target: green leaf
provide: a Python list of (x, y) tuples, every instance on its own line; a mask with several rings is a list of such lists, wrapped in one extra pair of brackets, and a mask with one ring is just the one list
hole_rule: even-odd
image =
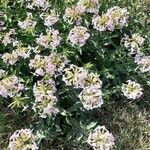
[(97, 122), (91, 122), (90, 124), (86, 126), (86, 129), (89, 130), (93, 128), (97, 125)]

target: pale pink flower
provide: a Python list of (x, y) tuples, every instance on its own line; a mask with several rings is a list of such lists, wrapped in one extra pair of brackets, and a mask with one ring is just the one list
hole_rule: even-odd
[(114, 31), (114, 29), (120, 29), (127, 25), (128, 20), (129, 16), (129, 14), (126, 8), (121, 8), (116, 6), (114, 7), (113, 7), (107, 10), (108, 11), (100, 16), (94, 16), (92, 22), (92, 23), (94, 26), (94, 28), (100, 31), (104, 31), (108, 30), (110, 31)]
[(100, 16), (93, 17), (92, 23), (94, 26), (94, 28), (100, 31), (106, 31), (110, 25), (111, 24), (113, 24), (113, 22), (112, 22), (107, 14), (102, 14), (104, 15)]
[(41, 101), (35, 101), (35, 102), (33, 106), (33, 110), (39, 114), (41, 118), (45, 118), (49, 116), (56, 115), (59, 111), (59, 109), (57, 107), (57, 100), (56, 96), (51, 96), (49, 97), (44, 97), (46, 98), (39, 100)]
[(7, 64), (14, 65), (18, 60), (18, 54), (14, 51), (13, 50), (11, 55), (11, 53), (5, 53), (2, 55), (2, 59), (5, 64)]
[(8, 145), (9, 150), (29, 150), (27, 149), (34, 150), (38, 150), (38, 147), (36, 143), (35, 142), (35, 137), (32, 133), (32, 130), (28, 129), (23, 129), (19, 130), (16, 130), (11, 136), (9, 140), (9, 147)]
[(51, 79), (47, 80), (43, 80), (39, 81), (34, 85), (33, 89), (34, 95), (36, 99), (36, 101), (40, 101), (46, 98), (47, 96), (47, 98), (53, 96), (55, 94), (56, 90), (54, 81)]
[(84, 46), (87, 40), (90, 36), (91, 35), (87, 32), (87, 28), (82, 26), (76, 26), (69, 32), (68, 39), (71, 43), (73, 46), (78, 45), (81, 47)]
[(15, 96), (16, 94), (24, 89), (24, 85), (22, 84), (23, 80), (18, 78), (17, 76), (13, 75), (11, 76), (10, 76), (3, 78), (0, 82), (0, 95), (2, 95), (2, 96), (7, 98), (8, 96), (11, 97)]
[(81, 6), (75, 6), (73, 7), (68, 7), (65, 9), (65, 13), (63, 17), (65, 21), (66, 21), (71, 24), (73, 24), (75, 22), (80, 22), (82, 18), (81, 19), (81, 15), (85, 12), (85, 8)]
[(102, 93), (100, 88), (97, 88), (93, 86), (88, 86), (90, 87), (85, 87), (81, 93), (79, 95), (79, 99), (80, 99), (82, 103), (84, 108), (88, 110), (96, 108), (101, 107), (102, 103), (103, 105)]
[(86, 11), (92, 13), (97, 13), (99, 8), (99, 4), (100, 6), (99, 1), (100, 0), (79, 0), (77, 4), (77, 6), (79, 6), (85, 8)]
[(6, 32), (2, 40), (2, 43), (6, 46), (9, 44), (13, 43), (14, 39), (15, 38), (10, 37), (15, 34), (16, 34), (14, 29), (10, 29), (10, 30), (7, 34)]
[(114, 142), (114, 138), (112, 134), (104, 127), (106, 126), (98, 126), (92, 131), (91, 131), (88, 137), (87, 143), (92, 146), (94, 150), (111, 150), (114, 144), (115, 144)]
[(30, 60), (29, 66), (32, 70), (32, 68), (35, 70), (34, 75), (39, 76), (39, 75), (42, 76), (45, 74), (45, 69), (44, 68), (45, 62), (43, 57), (39, 55), (35, 55), (34, 59)]
[(55, 11), (57, 10), (50, 10), (50, 13), (43, 13), (40, 15), (43, 20), (44, 18), (44, 25), (48, 27), (52, 26), (53, 25), (57, 22), (59, 21), (59, 16), (58, 12)]
[(45, 56), (45, 69), (48, 74), (48, 75), (52, 76), (56, 76), (57, 74), (61, 74), (66, 64), (69, 62), (66, 57), (61, 54), (57, 53), (52, 53), (48, 56)]
[[(110, 26), (109, 28), (112, 29), (110, 28), (116, 29), (114, 28), (119, 28), (120, 29), (127, 25), (128, 20), (129, 16), (129, 13), (126, 8), (122, 8), (115, 6), (107, 10), (107, 13), (106, 13), (110, 18), (113, 22), (113, 24), (111, 25)], [(115, 27), (110, 27), (112, 26), (113, 25)]]
[(88, 73), (87, 70), (86, 70), (82, 67), (78, 67), (74, 65), (70, 65), (70, 67), (65, 69), (64, 70), (63, 80), (66, 84), (67, 85), (72, 85), (76, 87), (77, 88), (83, 88), (85, 83), (85, 79), (86, 79)]
[(27, 13), (27, 18), (23, 21), (19, 21), (18, 24), (19, 27), (24, 30), (34, 29), (37, 23), (36, 21), (33, 21), (33, 18), (32, 13)]
[(150, 72), (150, 56), (139, 56), (137, 55), (135, 59), (135, 63), (139, 66), (136, 68), (140, 68), (139, 69), (142, 73), (149, 72)]
[(48, 0), (26, 0), (27, 2), (27, 8), (31, 9), (35, 9), (33, 8), (36, 7), (45, 11), (49, 6), (49, 4)]
[(128, 80), (127, 83), (128, 84), (123, 84), (121, 88), (124, 95), (125, 96), (129, 99), (136, 99), (140, 98), (143, 94), (142, 90), (143, 92), (143, 90), (140, 84), (135, 82), (135, 81)]
[(145, 39), (138, 34), (133, 34), (131, 37), (131, 39), (128, 35), (124, 35), (126, 36), (122, 39), (122, 43), (124, 44), (124, 47), (130, 50), (130, 54), (140, 54), (141, 52), (140, 53), (140, 48), (144, 43)]
[(31, 47), (30, 46), (26, 47), (24, 47), (20, 46), (22, 47), (17, 47), (17, 49), (15, 51), (19, 57), (21, 57), (25, 59), (30, 57), (31, 51)]
[(39, 114), (41, 116), (39, 117), (46, 118), (47, 116), (56, 115), (59, 111), (59, 109), (57, 107), (57, 97), (55, 96), (56, 90), (54, 81), (51, 79), (43, 79), (43, 80), (36, 82), (38, 83), (34, 85), (33, 90), (35, 98), (36, 98), (33, 106), (33, 110)]
[(49, 48), (56, 49), (56, 48), (60, 43), (61, 39), (59, 35), (59, 31), (58, 30), (50, 29), (48, 30), (46, 30), (47, 35), (46, 33), (46, 35), (41, 34), (39, 38), (36, 39), (36, 43), (39, 45), (44, 46), (42, 47)]

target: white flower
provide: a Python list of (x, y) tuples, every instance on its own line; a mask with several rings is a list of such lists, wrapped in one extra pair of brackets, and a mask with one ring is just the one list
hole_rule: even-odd
[(34, 4), (36, 7), (40, 7), (44, 8), (44, 9), (48, 7), (48, 1), (46, 0), (35, 0), (34, 3)]
[(114, 138), (112, 134), (110, 133), (109, 132), (105, 127), (106, 126), (97, 126), (94, 130), (90, 132), (87, 142), (89, 144), (93, 147), (94, 150), (108, 150), (112, 149), (112, 148), (114, 144)]
[(42, 76), (46, 73), (45, 72), (44, 68), (45, 62), (43, 57), (39, 55), (35, 55), (34, 59), (30, 60), (29, 66), (32, 70), (32, 68), (35, 70), (34, 75), (39, 76), (39, 75)]
[(34, 85), (33, 89), (34, 95), (36, 99), (35, 98), (35, 102), (33, 106), (33, 110), (39, 114), (41, 116), (39, 117), (46, 118), (48, 116), (54, 115), (58, 113), (59, 111), (59, 109), (57, 107), (57, 97), (55, 96), (56, 90), (54, 81), (51, 79), (47, 80), (43, 79), (43, 80), (36, 82), (38, 83)]
[(0, 83), (0, 95), (6, 98), (9, 96), (10, 97), (12, 97), (16, 95), (16, 94), (24, 89), (24, 85), (20, 82), (23, 82), (23, 80), (18, 78), (17, 76), (13, 75), (6, 77), (1, 80)]
[(80, 6), (81, 8), (81, 6), (86, 9), (87, 12), (93, 13), (97, 13), (98, 12), (99, 4), (99, 0), (79, 0), (77, 4), (77, 6)]
[(101, 107), (101, 106), (103, 103), (102, 94), (101, 89), (97, 88), (93, 86), (89, 87), (87, 87), (83, 89), (84, 90), (80, 93), (79, 97), (82, 103), (84, 108), (88, 110), (96, 108)]
[(10, 30), (7, 34), (6, 32), (3, 38), (2, 43), (6, 46), (9, 44), (13, 43), (14, 39), (10, 36), (16, 34), (14, 29), (10, 29)]
[(48, 27), (52, 26), (54, 24), (59, 21), (59, 14), (54, 10), (50, 10), (50, 14), (46, 14), (48, 13), (44, 14), (46, 13), (41, 14), (41, 18), (44, 19), (44, 25)]
[(124, 35), (126, 36), (122, 39), (122, 41), (124, 44), (125, 48), (129, 49), (130, 50), (130, 54), (140, 54), (141, 52), (140, 53), (140, 48), (143, 44), (145, 39), (138, 34), (133, 34), (131, 38), (130, 39), (128, 35)]
[(11, 55), (11, 53), (5, 53), (2, 55), (2, 59), (5, 64), (8, 64), (13, 65), (17, 62), (18, 58), (18, 54), (14, 51), (13, 50)]
[(134, 41), (140, 45), (138, 46), (142, 46), (144, 43), (145, 39), (138, 34), (136, 33), (137, 34), (133, 34), (132, 37), (133, 41)]
[(122, 87), (122, 91), (124, 95), (125, 96), (129, 99), (137, 99), (141, 97), (143, 93), (142, 90), (144, 89), (142, 89), (140, 84), (139, 84), (134, 81), (129, 80), (128, 79), (127, 84), (123, 84)]
[(43, 57), (39, 55), (35, 55), (34, 59), (30, 60), (29, 66), (32, 70), (32, 67), (35, 71), (34, 75), (35, 74), (37, 76), (43, 76), (46, 72), (50, 77), (55, 76), (55, 77), (60, 74), (61, 74), (66, 64), (69, 62), (67, 58), (61, 54), (53, 52), (49, 56), (45, 56)]
[(149, 72), (150, 72), (150, 56), (136, 56), (135, 61), (136, 64), (137, 62), (138, 67), (142, 73)]
[(17, 49), (13, 50), (14, 54), (15, 52), (18, 57), (21, 57), (25, 59), (29, 57), (30, 55), (31, 49), (32, 49), (29, 44), (28, 47), (21, 46), (24, 45), (19, 41), (14, 41), (13, 43), (13, 47), (17, 47), (15, 48)]
[(27, 18), (23, 21), (19, 21), (18, 24), (20, 28), (26, 30), (30, 29), (34, 29), (37, 23), (36, 21), (33, 21), (33, 18), (32, 13), (27, 13)]
[(41, 101), (35, 101), (35, 102), (33, 106), (33, 110), (39, 114), (41, 118), (45, 118), (49, 116), (56, 115), (59, 111), (59, 109), (57, 107), (57, 100), (56, 96), (51, 96), (49, 97), (44, 97), (46, 98), (39, 100)]
[(47, 74), (51, 76), (58, 76), (56, 75), (61, 74), (66, 64), (69, 62), (66, 57), (61, 54), (57, 53), (53, 53), (55, 52), (51, 53), (49, 56), (45, 56), (45, 69)]
[(99, 75), (93, 73), (89, 73), (86, 78), (85, 81), (84, 87), (90, 86), (94, 86), (96, 88), (101, 88), (102, 84), (102, 81), (99, 79)]
[(2, 69), (0, 69), (0, 78), (4, 77), (6, 75), (6, 71)]
[(33, 90), (34, 95), (36, 99), (36, 101), (40, 101), (46, 98), (47, 96), (47, 98), (53, 96), (53, 95), (56, 91), (55, 84), (53, 80), (51, 79), (47, 80), (43, 80), (39, 81), (34, 85)]
[(31, 47), (30, 46), (26, 47), (18, 46), (16, 50), (14, 51), (18, 54), (17, 55), (25, 59), (30, 57), (31, 51)]
[(45, 35), (41, 34), (39, 38), (36, 39), (36, 43), (39, 45), (44, 46), (42, 47), (49, 48), (56, 49), (56, 48), (60, 43), (61, 39), (59, 35), (59, 31), (58, 30), (50, 29), (48, 30), (46, 30), (47, 35)]
[(83, 88), (85, 83), (85, 80), (87, 76), (87, 72), (88, 74), (87, 70), (86, 70), (82, 67), (78, 67), (74, 65), (70, 65), (70, 67), (65, 69), (64, 70), (63, 80), (66, 84), (67, 85), (72, 85), (78, 88)]
[(113, 21), (113, 25), (112, 23), (108, 28), (110, 31), (115, 28), (119, 28), (120, 29), (127, 25), (127, 22), (129, 17), (129, 13), (126, 8), (122, 8), (115, 6), (113, 7), (109, 9), (108, 9), (106, 14), (109, 16), (111, 17), (109, 18)]
[(26, 0), (28, 3), (27, 8), (32, 9), (33, 9), (33, 7), (41, 8), (41, 9), (45, 11), (49, 6), (49, 4), (47, 0)]
[(114, 6), (116, 7), (113, 7), (107, 10), (108, 11), (100, 16), (93, 17), (92, 23), (94, 26), (94, 28), (100, 31), (104, 31), (108, 30), (110, 31), (114, 31), (114, 29), (120, 29), (127, 25), (128, 20), (129, 16), (129, 14), (127, 10), (128, 9), (118, 7)]
[(112, 22), (107, 14), (103, 14), (102, 16), (98, 16), (93, 18), (92, 23), (94, 26), (94, 28), (100, 31), (104, 31), (107, 30), (108, 27), (112, 24), (114, 23)]
[(82, 13), (83, 14), (85, 10), (85, 8), (81, 6), (75, 6), (73, 7), (68, 7), (65, 9), (65, 13), (63, 17), (65, 21), (66, 21), (71, 24), (73, 24), (76, 20), (76, 22), (80, 22), (82, 18), (81, 17)]
[(87, 40), (90, 36), (91, 35), (87, 32), (87, 28), (82, 26), (75, 26), (69, 33), (68, 37), (68, 41), (69, 39), (70, 41), (73, 46), (78, 45), (81, 47), (84, 46)]
[(28, 129), (23, 129), (19, 130), (16, 130), (10, 138), (9, 141), (9, 147), (8, 145), (9, 150), (30, 150), (28, 149), (33, 150), (37, 150), (38, 148), (36, 143), (35, 142), (35, 137), (32, 133), (32, 130)]

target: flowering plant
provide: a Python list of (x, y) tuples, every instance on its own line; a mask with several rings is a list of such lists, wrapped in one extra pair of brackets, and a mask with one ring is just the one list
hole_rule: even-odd
[[(5, 137), (5, 141), (3, 142), (0, 135), (0, 149), (7, 148), (11, 150), (26, 150), (30, 149), (34, 150), (39, 149), (43, 150), (68, 149), (87, 150), (91, 148), (95, 150), (110, 150), (117, 147), (117, 133), (113, 130), (109, 124), (113, 120), (112, 118), (107, 122), (103, 122), (109, 106), (117, 104), (118, 101), (125, 102), (123, 101), (136, 103), (147, 98), (147, 92), (149, 89), (150, 82), (148, 81), (150, 72), (149, 39), (150, 34), (146, 32), (147, 28), (143, 24), (141, 20), (142, 16), (138, 16), (132, 9), (132, 4), (128, 4), (123, 0), (115, 2), (115, 0), (110, 1), (90, 0), (66, 0), (62, 1), (54, 0), (53, 1), (47, 0), (2, 0), (0, 14), (0, 104), (0, 108), (3, 118), (9, 117), (8, 122), (9, 127), (6, 133), (3, 130)], [(139, 6), (141, 9), (141, 2)], [(147, 15), (145, 11), (143, 13)]]

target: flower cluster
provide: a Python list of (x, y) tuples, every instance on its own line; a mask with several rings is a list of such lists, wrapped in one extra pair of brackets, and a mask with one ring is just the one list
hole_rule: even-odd
[(96, 108), (101, 107), (101, 106), (103, 103), (102, 94), (101, 89), (96, 88), (96, 87), (91, 86), (89, 87), (84, 88), (82, 92), (80, 93), (79, 97), (82, 103), (84, 108), (86, 108), (88, 110)]
[(143, 44), (145, 40), (145, 39), (138, 34), (133, 34), (131, 38), (127, 35), (125, 35), (125, 36), (122, 40), (122, 41), (124, 44), (125, 48), (129, 49), (130, 50), (130, 54), (137, 54), (141, 53), (140, 50), (140, 48)]
[(63, 55), (55, 53), (51, 53), (51, 55), (43, 57), (40, 55), (35, 55), (34, 59), (30, 60), (29, 66), (32, 70), (32, 68), (35, 70), (34, 75), (38, 76), (41, 75), (39, 76), (44, 76), (45, 72), (46, 73), (50, 76), (55, 76), (62, 72), (65, 66), (68, 62), (68, 60)]
[(34, 7), (41, 8), (42, 10), (46, 10), (49, 6), (49, 4), (47, 0), (26, 0), (28, 5), (27, 4), (27, 8), (32, 9), (34, 9)]
[(25, 47), (21, 45), (23, 44), (19, 43), (16, 45), (16, 49), (13, 51), (15, 52), (17, 57), (19, 58), (20, 57), (25, 59), (30, 57), (32, 47), (29, 45), (27, 46), (29, 47)]
[(36, 43), (39, 45), (44, 47), (45, 48), (50, 48), (55, 49), (60, 43), (61, 39), (59, 35), (59, 31), (57, 30), (51, 29), (47, 29), (46, 32), (48, 34), (44, 35), (43, 34), (42, 32), (41, 35), (36, 39)]
[(35, 137), (32, 133), (32, 130), (28, 129), (23, 129), (19, 130), (16, 130), (11, 136), (9, 140), (9, 150), (29, 150), (29, 149), (33, 150), (37, 150), (38, 148), (37, 144), (35, 142)]
[(129, 99), (137, 99), (141, 97), (143, 93), (142, 90), (143, 90), (140, 84), (135, 82), (135, 81), (128, 80), (127, 83), (128, 84), (123, 84), (122, 87), (122, 91), (124, 95), (125, 96)]
[(32, 13), (27, 13), (27, 18), (23, 21), (19, 21), (18, 24), (21, 29), (26, 30), (30, 30), (34, 29), (37, 23), (36, 21), (33, 21), (33, 18)]
[(7, 64), (14, 65), (17, 61), (18, 60), (18, 56), (16, 52), (14, 51), (11, 52), (13, 53), (7, 53), (7, 52), (2, 55), (2, 59), (5, 64)]
[(44, 79), (40, 81), (39, 81), (34, 85), (33, 90), (35, 98), (35, 102), (33, 106), (33, 108), (35, 111), (36, 113), (37, 111), (40, 116), (40, 117), (45, 118), (48, 116), (51, 116), (53, 114), (57, 114), (59, 111), (57, 107), (57, 99), (55, 95), (54, 95), (56, 91), (55, 84), (53, 80), (51, 79), (48, 80)]
[(16, 48), (11, 52), (13, 53), (7, 53), (7, 52), (2, 55), (2, 59), (5, 64), (15, 65), (14, 64), (20, 59), (18, 58), (22, 58), (24, 59), (29, 58), (31, 50), (32, 49), (30, 45), (28, 45), (28, 47), (23, 46), (21, 42), (17, 41), (14, 41), (13, 44), (13, 48)]
[(65, 21), (69, 23), (69, 24), (73, 24), (75, 21), (78, 25), (79, 24), (82, 18), (81, 15), (83, 15), (84, 11), (85, 11), (84, 7), (75, 6), (73, 7), (69, 7), (65, 9), (65, 13), (63, 17)]
[(70, 33), (69, 31), (68, 39), (71, 43), (73, 46), (78, 45), (81, 47), (85, 45), (86, 41), (90, 36), (91, 35), (87, 32), (87, 28), (82, 26), (76, 26), (72, 29), (71, 29)]
[(29, 66), (32, 70), (32, 68), (35, 70), (34, 75), (39, 76), (39, 75), (42, 76), (45, 74), (44, 67), (45, 62), (43, 57), (40, 55), (35, 55), (34, 59), (31, 59), (29, 65)]
[(6, 98), (9, 96), (9, 97), (13, 97), (14, 96), (19, 92), (24, 89), (24, 85), (20, 82), (23, 82), (23, 80), (18, 78), (17, 76), (13, 75), (6, 77), (1, 80), (0, 81), (0, 95)]
[(102, 16), (97, 16), (93, 18), (92, 22), (94, 26), (94, 28), (100, 31), (105, 31), (107, 30), (112, 31), (117, 28), (118, 29), (120, 29), (127, 25), (128, 20), (129, 16), (129, 14), (126, 8), (121, 8), (116, 6), (114, 7), (113, 7), (109, 9), (108, 9), (106, 13), (102, 14)]
[(6, 33), (5, 34), (2, 39), (2, 42), (6, 47), (9, 43), (10, 44), (14, 42), (14, 38), (12, 36), (16, 34), (15, 30), (14, 29), (10, 29), (10, 31)]
[(92, 13), (97, 13), (99, 8), (99, 0), (79, 0), (77, 4), (77, 6), (81, 6), (81, 7), (85, 8), (86, 11)]
[(86, 70), (82, 67), (78, 67), (72, 64), (71, 66), (70, 64), (70, 67), (64, 69), (64, 73), (65, 72), (63, 76), (63, 80), (66, 84), (67, 85), (73, 85), (77, 88), (83, 88), (85, 83), (85, 80), (87, 76), (87, 70)]
[(136, 64), (137, 62), (138, 67), (142, 73), (149, 72), (150, 72), (150, 56), (136, 56), (135, 61)]
[(50, 13), (43, 13), (41, 14), (41, 18), (44, 19), (44, 25), (48, 27), (52, 26), (53, 25), (57, 22), (59, 21), (59, 16), (58, 12), (55, 11), (57, 10), (50, 10)]
[(98, 126), (91, 132), (90, 132), (87, 142), (89, 144), (93, 147), (94, 150), (108, 150), (112, 149), (112, 148), (114, 144), (114, 138), (112, 134), (104, 127), (106, 126)]
[(93, 73), (90, 73), (82, 67), (78, 67), (74, 65), (70, 65), (70, 67), (65, 69), (64, 70), (63, 80), (66, 84), (67, 85), (72, 85), (76, 87), (77, 88), (83, 88), (82, 92), (79, 94), (79, 98), (81, 101), (85, 109), (93, 109), (101, 106), (103, 103), (101, 88), (102, 84), (101, 80), (100, 80), (98, 75)]
[(139, 66), (137, 67), (142, 73), (149, 72), (150, 70), (150, 56), (145, 56), (143, 52), (141, 52), (141, 47), (144, 43), (145, 39), (137, 33), (133, 34), (130, 38), (128, 35), (124, 35), (126, 36), (122, 39), (123, 44), (124, 42), (124, 47), (128, 49), (129, 50), (131, 55), (134, 54), (135, 56), (135, 63)]
[(51, 53), (51, 55), (47, 56), (45, 56), (45, 67), (46, 73), (50, 76), (58, 76), (56, 75), (61, 74), (66, 64), (68, 64), (69, 61), (68, 60), (66, 57), (58, 53)]

